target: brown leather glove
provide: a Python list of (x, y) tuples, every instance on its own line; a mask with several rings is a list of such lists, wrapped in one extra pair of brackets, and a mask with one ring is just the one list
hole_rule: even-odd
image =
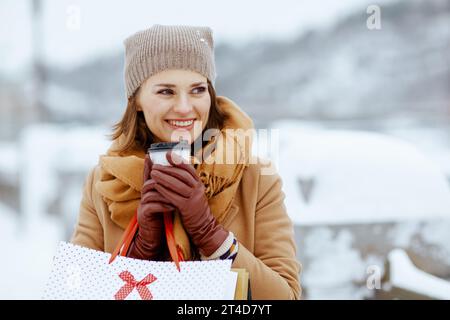
[(144, 184), (141, 193), (141, 200), (138, 209), (137, 214), (138, 230), (128, 251), (126, 256), (133, 258), (149, 260), (160, 260), (162, 252), (165, 234), (164, 231), (163, 212), (170, 212), (177, 209), (172, 205), (163, 197), (155, 189), (156, 182), (150, 178), (150, 174), (153, 164), (148, 155), (146, 154), (144, 168)]
[(155, 188), (162, 196), (170, 201), (180, 212), (181, 219), (186, 230), (191, 237), (194, 244), (204, 256), (209, 256), (217, 250), (223, 243), (230, 233), (220, 225), (212, 214), (206, 197), (204, 193), (205, 189), (204, 185), (198, 177), (193, 166), (174, 153), (168, 152), (166, 158), (172, 166), (166, 166), (155, 164), (151, 171), (151, 176), (156, 182)]

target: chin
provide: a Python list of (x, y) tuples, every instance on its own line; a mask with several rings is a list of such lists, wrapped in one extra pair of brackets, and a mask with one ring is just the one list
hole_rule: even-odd
[(190, 132), (186, 131), (177, 131), (179, 130), (172, 132), (168, 140), (168, 141), (172, 142), (176, 142), (180, 141), (181, 137), (184, 140), (186, 140), (191, 144), (193, 140), (192, 138), (192, 134)]

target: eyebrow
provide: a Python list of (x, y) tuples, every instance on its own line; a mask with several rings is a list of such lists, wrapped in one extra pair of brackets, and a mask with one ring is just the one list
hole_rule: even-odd
[[(173, 84), (164, 83), (159, 84), (153, 85), (156, 87), (167, 87), (172, 88), (177, 86)], [(191, 84), (190, 88), (191, 87), (193, 87), (203, 84), (207, 84), (204, 82), (198, 82)]]

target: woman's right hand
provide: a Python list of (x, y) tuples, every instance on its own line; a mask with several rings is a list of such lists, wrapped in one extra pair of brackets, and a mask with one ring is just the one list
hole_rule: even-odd
[(138, 207), (137, 213), (138, 231), (128, 251), (127, 256), (132, 258), (150, 260), (159, 260), (161, 257), (164, 233), (164, 227), (163, 214), (166, 212), (171, 212), (175, 210), (175, 207), (158, 193), (154, 187), (156, 183), (150, 176), (150, 174), (153, 164), (148, 155), (146, 154), (144, 166), (144, 183), (141, 192), (141, 200)]

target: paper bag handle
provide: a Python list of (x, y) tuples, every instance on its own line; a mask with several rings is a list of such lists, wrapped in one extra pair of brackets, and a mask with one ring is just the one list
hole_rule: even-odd
[[(122, 256), (126, 256), (127, 253), (136, 233), (138, 228), (137, 215), (137, 210), (123, 234), (109, 261), (109, 265), (113, 262), (118, 255)], [(164, 217), (165, 233), (170, 254), (179, 272), (180, 268), (179, 262), (184, 261), (183, 256), (181, 252), (177, 246), (175, 241), (173, 229), (173, 216), (166, 213), (165, 212)]]

